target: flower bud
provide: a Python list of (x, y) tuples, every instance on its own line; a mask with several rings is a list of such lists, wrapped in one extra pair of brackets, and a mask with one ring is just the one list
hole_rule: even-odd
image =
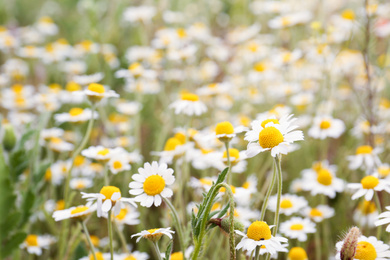
[[(230, 229), (230, 222), (229, 218), (222, 218), (224, 219), (217, 218), (214, 218), (210, 219), (209, 223), (212, 223), (218, 225), (221, 229), (227, 233), (229, 233)], [(243, 232), (245, 229), (245, 228), (244, 224), (243, 224), (235, 218), (234, 219), (234, 230), (238, 230)]]
[(354, 259), (355, 254), (358, 243), (358, 239), (360, 235), (360, 229), (356, 227), (352, 227), (349, 231), (344, 240), (344, 242), (340, 252), (340, 259), (343, 260), (350, 260)]
[(4, 124), (3, 126), (4, 130), (3, 143), (4, 147), (7, 151), (11, 151), (15, 146), (17, 139), (16, 141), (16, 137), (14, 129), (12, 125), (10, 124)]

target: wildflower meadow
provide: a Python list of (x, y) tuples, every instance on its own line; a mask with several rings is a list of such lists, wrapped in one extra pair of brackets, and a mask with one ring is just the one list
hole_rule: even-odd
[(270, 260), (390, 260), (390, 58), (390, 2), (385, 0), (24, 0), (0, 0), (0, 260), (202, 260)]

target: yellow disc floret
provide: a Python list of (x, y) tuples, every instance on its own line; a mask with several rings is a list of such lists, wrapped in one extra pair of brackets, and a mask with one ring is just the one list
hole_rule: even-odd
[(112, 199), (111, 198), (113, 194), (119, 192), (120, 194), (120, 192), (119, 188), (118, 188), (114, 186), (105, 186), (100, 190), (100, 194), (102, 194), (106, 197), (105, 198), (104, 200), (108, 199)]
[(263, 221), (254, 221), (249, 227), (247, 231), (247, 234), (248, 238), (249, 238), (256, 241), (263, 240), (267, 240), (271, 239), (271, 231), (268, 225)]
[(185, 93), (181, 94), (181, 100), (191, 101), (194, 102), (199, 100), (199, 96), (195, 95), (197, 94), (188, 93)]
[(375, 247), (370, 243), (366, 241), (360, 241), (357, 246), (356, 251), (354, 258), (354, 259), (369, 260), (375, 260), (377, 257), (377, 255)]
[(25, 243), (29, 246), (38, 246), (38, 239), (37, 235), (28, 235), (25, 240)]
[(183, 257), (183, 253), (181, 252), (174, 252), (176, 253), (172, 253), (170, 259), (173, 260), (181, 260), (185, 259)]
[(355, 15), (354, 11), (350, 9), (347, 9), (343, 11), (341, 15), (342, 17), (343, 18), (347, 20), (353, 20), (355, 19)]
[(356, 150), (356, 154), (371, 154), (373, 150), (373, 148), (369, 145), (365, 145), (358, 147)]
[(103, 85), (96, 83), (91, 83), (90, 85), (89, 83), (88, 90), (99, 94), (103, 94), (105, 91), (105, 89)]
[(75, 208), (71, 211), (71, 215), (73, 215), (87, 211), (89, 208), (90, 207), (84, 206), (79, 206)]
[(374, 189), (379, 183), (379, 179), (377, 177), (373, 176), (368, 176), (364, 177), (361, 181), (361, 182), (363, 189)]
[(374, 202), (364, 200), (364, 201), (360, 202), (358, 207), (360, 210), (364, 215), (368, 215), (376, 211), (376, 206)]
[(83, 113), (84, 110), (81, 108), (76, 107), (71, 109), (70, 109), (69, 113), (71, 117), (72, 116), (73, 118), (73, 116), (77, 116)]
[(323, 215), (323, 213), (319, 210), (316, 208), (312, 208), (310, 211), (310, 217), (322, 217)]
[(117, 170), (122, 168), (122, 163), (119, 161), (114, 161), (113, 166), (113, 168)]
[(291, 260), (304, 260), (308, 259), (306, 251), (302, 248), (300, 247), (295, 247), (291, 248), (288, 255), (288, 259)]
[(318, 183), (322, 184), (323, 185), (328, 186), (332, 184), (332, 179), (333, 179), (332, 175), (327, 169), (323, 168), (317, 172), (317, 179)]
[(303, 230), (304, 226), (301, 224), (294, 224), (290, 226), (290, 229), (293, 230), (297, 231), (302, 230)]
[(320, 127), (322, 129), (327, 129), (331, 127), (331, 122), (328, 120), (323, 120), (322, 122), (321, 120)]
[(98, 151), (97, 154), (100, 155), (104, 156), (108, 154), (110, 152), (109, 149), (105, 148), (103, 149)]
[(159, 194), (164, 190), (165, 186), (165, 180), (159, 175), (153, 175), (148, 177), (147, 177), (143, 185), (143, 189), (147, 195), (152, 196)]
[(285, 140), (281, 132), (276, 128), (272, 126), (271, 126), (263, 129), (259, 134), (259, 143), (261, 147), (266, 148), (272, 148), (278, 145)]
[(218, 123), (215, 129), (216, 135), (221, 135), (226, 134), (224, 135), (229, 135), (234, 133), (234, 129), (233, 125), (229, 122), (227, 121), (223, 121), (225, 122)]
[(293, 207), (293, 204), (290, 199), (283, 199), (280, 204), (280, 207), (284, 209), (290, 208)]
[[(102, 253), (100, 252), (96, 252), (95, 255), (97, 260), (104, 260), (104, 257)], [(94, 260), (95, 259), (93, 254), (90, 254), (89, 257), (90, 260)]]
[[(232, 163), (236, 163), (240, 156), (239, 154), (239, 150), (234, 148), (229, 148), (229, 155), (231, 162)], [(227, 153), (228, 152), (224, 151), (223, 156), (223, 158), (227, 159)]]
[(177, 146), (182, 145), (182, 144), (179, 139), (176, 138), (176, 137), (172, 137), (168, 139), (164, 147), (164, 151), (173, 151), (175, 150)]

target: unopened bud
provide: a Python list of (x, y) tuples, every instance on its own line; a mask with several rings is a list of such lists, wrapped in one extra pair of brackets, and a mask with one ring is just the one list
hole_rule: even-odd
[(355, 227), (352, 227), (349, 231), (344, 240), (344, 242), (340, 252), (340, 259), (343, 260), (353, 260), (356, 252), (356, 250), (358, 243), (358, 239), (360, 236), (360, 232), (359, 228)]
[(11, 151), (14, 147), (17, 141), (14, 129), (12, 125), (10, 124), (4, 124), (3, 126), (4, 130), (3, 143), (4, 147), (7, 151)]
[[(222, 218), (224, 219), (217, 218), (214, 218), (210, 219), (209, 223), (212, 223), (218, 225), (221, 229), (227, 233), (229, 233), (230, 229), (230, 222), (229, 218)], [(245, 228), (244, 224), (243, 224), (235, 218), (234, 219), (234, 230), (238, 230), (243, 232), (245, 229)]]

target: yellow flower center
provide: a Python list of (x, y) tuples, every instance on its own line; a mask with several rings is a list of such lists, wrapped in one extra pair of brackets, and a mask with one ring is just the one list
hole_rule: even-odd
[(178, 28), (176, 31), (180, 39), (181, 38), (185, 38), (187, 35), (187, 34), (184, 28)]
[(86, 186), (84, 181), (78, 181), (75, 188), (78, 189), (84, 189)]
[(73, 81), (71, 81), (67, 83), (66, 87), (65, 87), (68, 92), (80, 91), (81, 90), (81, 86), (75, 82)]
[(91, 235), (90, 238), (92, 243), (96, 248), (99, 244), (100, 240), (97, 236)]
[(128, 70), (133, 71), (137, 69), (141, 66), (141, 64), (137, 62), (134, 63), (133, 62), (130, 66), (129, 64)]
[(175, 138), (179, 140), (181, 144), (185, 144), (186, 142), (186, 137), (184, 133), (180, 132), (179, 132), (175, 134), (174, 137)]
[(312, 208), (310, 212), (310, 216), (313, 217), (322, 217), (323, 215), (321, 211), (316, 208)]
[(69, 109), (71, 110), (69, 112), (70, 116), (77, 116), (83, 113), (84, 110), (81, 108), (76, 107), (76, 108)]
[(65, 207), (65, 201), (64, 200), (60, 200), (56, 202), (56, 210), (63, 210)]
[[(96, 259), (99, 260), (104, 260), (103, 254), (100, 252), (95, 252)], [(95, 259), (92, 253), (91, 255), (90, 253), (89, 258), (90, 260), (94, 260)]]
[(122, 163), (119, 161), (114, 161), (113, 166), (113, 168), (117, 170), (122, 168)]
[(265, 240), (269, 240), (271, 237), (271, 231), (268, 225), (263, 221), (254, 221), (249, 227), (247, 231), (247, 234), (248, 238), (249, 238), (256, 241)]
[(164, 147), (164, 151), (173, 151), (175, 150), (177, 146), (182, 145), (182, 144), (179, 139), (176, 138), (176, 137), (172, 137), (168, 139)]
[(47, 181), (50, 181), (52, 176), (52, 172), (50, 168), (48, 168), (45, 173), (44, 179)]
[(323, 120), (320, 124), (320, 128), (322, 129), (326, 129), (330, 128), (331, 124), (332, 123), (328, 120)]
[(242, 188), (248, 189), (250, 186), (250, 182), (246, 181), (248, 182), (245, 182), (242, 186)]
[(254, 70), (258, 72), (262, 72), (266, 70), (266, 67), (264, 63), (263, 62), (259, 62), (254, 65)]
[(389, 175), (390, 173), (390, 167), (386, 166), (379, 166), (377, 170), (379, 174), (381, 177), (385, 177)]
[(159, 194), (164, 190), (165, 186), (165, 180), (159, 175), (153, 175), (148, 177), (147, 177), (145, 181), (144, 180), (143, 188), (146, 194), (150, 196), (153, 196)]
[(98, 155), (100, 155), (104, 156), (108, 154), (110, 152), (109, 149), (105, 148), (97, 152)]
[(287, 26), (291, 24), (291, 20), (287, 17), (283, 17), (281, 21), (281, 22), (283, 26)]
[(121, 212), (115, 217), (119, 220), (123, 220), (126, 216), (128, 212), (129, 211), (125, 208), (123, 208), (119, 211)]
[(229, 122), (227, 121), (223, 121), (225, 122), (218, 123), (215, 129), (216, 135), (220, 135), (225, 134), (227, 135), (232, 134), (234, 133), (234, 129), (233, 125)]
[(80, 43), (81, 47), (85, 50), (88, 51), (90, 50), (93, 44), (93, 42), (89, 40), (85, 40), (81, 42)]
[(308, 259), (306, 252), (303, 248), (299, 247), (295, 247), (291, 248), (288, 255), (288, 259), (291, 260), (304, 260)]
[(379, 183), (379, 179), (377, 177), (371, 176), (368, 176), (364, 177), (361, 181), (361, 182), (363, 189), (374, 189)]
[(38, 246), (38, 239), (37, 235), (28, 235), (25, 240), (25, 241), (28, 246)]
[(52, 24), (53, 22), (53, 21), (50, 17), (46, 16), (42, 17), (39, 19), (39, 22)]
[(290, 226), (290, 229), (293, 230), (300, 231), (298, 230), (303, 230), (304, 226), (301, 224), (294, 224)]
[[(232, 191), (233, 194), (237, 193), (236, 192), (236, 188), (232, 185), (230, 185), (230, 187)], [(226, 191), (225, 187), (221, 187), (223, 188), (219, 188), (221, 189), (218, 191), (222, 193)]]
[[(132, 255), (130, 255), (128, 256), (122, 260), (137, 260), (137, 258), (136, 258)], [(172, 258), (171, 257), (171, 259), (172, 259)]]
[(251, 121), (249, 117), (245, 116), (241, 116), (239, 120), (240, 120), (240, 124), (244, 126), (248, 126), (250, 125), (250, 121)]
[(283, 199), (281, 202), (280, 207), (284, 209), (290, 208), (293, 207), (293, 202), (292, 204), (291, 200), (287, 199)]
[(84, 164), (85, 160), (85, 157), (84, 157), (80, 155), (78, 155), (74, 160), (74, 164), (77, 168), (78, 167)]
[(51, 139), (50, 137), (50, 142), (54, 144), (58, 144), (62, 143), (62, 139), (61, 139), (57, 137), (52, 137)]
[(88, 86), (88, 90), (94, 92), (101, 94), (105, 93), (105, 89), (103, 85), (97, 83), (93, 83)]
[(278, 145), (282, 142), (283, 142), (284, 138), (281, 132), (276, 128), (272, 126), (271, 127), (267, 127), (262, 130), (259, 134), (259, 143), (261, 147), (266, 148), (272, 148)]
[(312, 167), (312, 169), (318, 173), (322, 168), (322, 163), (320, 162), (315, 162)]
[(373, 150), (373, 148), (369, 145), (365, 145), (358, 147), (356, 151), (356, 154), (371, 154)]
[(359, 208), (361, 212), (365, 215), (368, 215), (376, 211), (376, 206), (374, 202), (364, 200), (360, 203), (359, 204)]
[(183, 253), (181, 252), (174, 252), (176, 253), (172, 253), (170, 259), (173, 260), (183, 260)]
[[(239, 158), (240, 157), (239, 154), (239, 150), (234, 148), (229, 148), (229, 156), (231, 160), (232, 163), (236, 162)], [(224, 151), (223, 156), (223, 158), (227, 158), (227, 153), (228, 152)]]
[(199, 96), (195, 95), (197, 94), (188, 93), (185, 93), (181, 94), (181, 100), (192, 101), (194, 102), (199, 100)]
[(290, 62), (292, 58), (292, 54), (289, 52), (288, 52), (284, 54), (283, 57), (283, 62), (285, 63)]
[(355, 14), (353, 10), (349, 9), (345, 10), (344, 10), (341, 15), (342, 17), (343, 18), (347, 20), (354, 20), (355, 18)]
[(13, 92), (17, 94), (21, 94), (24, 88), (23, 85), (19, 84), (14, 84), (11, 88)]
[(356, 253), (354, 257), (355, 259), (366, 260), (375, 260), (377, 256), (376, 250), (374, 246), (370, 243), (366, 241), (359, 241), (356, 249)]
[(107, 199), (111, 199), (111, 197), (114, 193), (119, 192), (120, 194), (120, 192), (119, 188), (118, 188), (114, 186), (102, 186), (104, 187), (100, 190), (100, 194), (103, 194), (105, 197), (104, 202)]
[(203, 178), (199, 179), (200, 182), (205, 185), (210, 186), (212, 185), (212, 180)]
[(276, 119), (267, 119), (263, 121), (262, 120), (261, 126), (264, 128), (267, 124), (271, 122), (275, 124), (279, 124), (279, 121)]
[(328, 186), (332, 184), (332, 179), (333, 179), (332, 175), (327, 169), (323, 168), (319, 170), (317, 174), (317, 181), (321, 184), (327, 186)]
[(81, 213), (88, 210), (90, 208), (86, 206), (79, 206), (77, 207), (71, 211), (72, 216), (74, 214), (76, 214)]

